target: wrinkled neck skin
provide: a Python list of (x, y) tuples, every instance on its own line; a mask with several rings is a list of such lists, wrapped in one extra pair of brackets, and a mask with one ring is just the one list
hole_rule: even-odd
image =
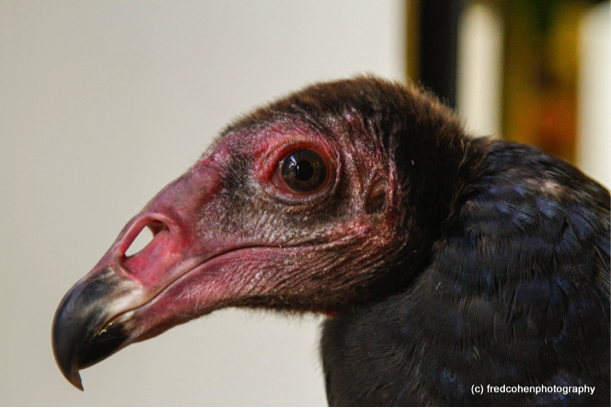
[[(223, 206), (223, 217), (230, 222), (219, 222), (222, 227), (221, 235), (232, 236), (236, 229), (249, 231), (256, 236), (254, 241), (267, 243), (272, 248), (265, 256), (265, 264), (260, 266), (256, 273), (261, 284), (257, 289), (234, 298), (226, 306), (241, 307), (259, 307), (300, 312), (314, 312), (334, 316), (349, 305), (373, 299), (375, 282), (382, 277), (388, 261), (396, 257), (404, 245), (401, 226), (406, 215), (400, 205), (401, 193), (396, 166), (387, 147), (382, 145), (364, 146), (364, 141), (354, 135), (364, 131), (363, 124), (359, 119), (347, 114), (342, 122), (332, 121), (325, 127), (314, 127), (309, 123), (296, 119), (273, 121), (265, 128), (258, 124), (257, 129), (245, 128), (226, 134), (212, 149), (211, 157), (227, 148), (233, 152), (226, 168), (225, 175), (231, 173), (228, 169), (248, 168), (261, 169), (261, 175), (266, 173), (265, 164), (272, 162), (266, 152), (281, 152), (284, 144), (315, 144), (335, 160), (331, 170), (336, 174), (335, 183), (329, 192), (298, 204), (288, 200), (279, 200), (257, 176), (253, 178), (237, 175), (222, 181), (228, 187), (224, 193), (230, 206)], [(213, 219), (201, 219), (202, 226), (214, 223)], [(260, 149), (252, 151), (253, 139)], [(288, 140), (277, 135), (292, 135)], [(365, 157), (363, 150), (371, 153)]]
[[(330, 317), (337, 317), (347, 308), (375, 303), (406, 289), (429, 260), (433, 244), (452, 212), (455, 202), (484, 156), (488, 142), (465, 137), (458, 122), (447, 121), (447, 111), (442, 106), (434, 106), (438, 111), (427, 120), (417, 121), (408, 115), (399, 130), (385, 129), (384, 116), (366, 119), (351, 111), (343, 112), (343, 120), (314, 118), (310, 123), (292, 118), (272, 119), (266, 129), (258, 121), (255, 129), (242, 128), (223, 137), (213, 151), (229, 144), (233, 152), (249, 148), (253, 137), (263, 138), (271, 134), (320, 135), (338, 159), (338, 181), (333, 193), (298, 217), (291, 214), (282, 222), (277, 218), (273, 233), (280, 234), (284, 231), (282, 255), (268, 263), (262, 279), (268, 282), (281, 279), (272, 289), (233, 299), (227, 306), (268, 308), (293, 311), (322, 313)], [(260, 218), (259, 211), (284, 211), (280, 208), (266, 208), (266, 203), (256, 203), (247, 198), (258, 194), (257, 187), (243, 180), (238, 194), (228, 193), (237, 213), (227, 213), (227, 218), (234, 220), (241, 217), (240, 225), (247, 225)], [(302, 259), (310, 257), (314, 262), (304, 265)], [(358, 135), (375, 135), (365, 139)], [(230, 167), (242, 166), (234, 161)], [(424, 133), (429, 137), (416, 137)]]
[[(367, 287), (356, 295), (354, 300), (348, 300), (331, 317), (342, 315), (339, 311), (352, 307), (360, 307), (380, 302), (395, 294), (405, 292), (429, 263), (434, 250), (433, 245), (448, 224), (455, 211), (460, 195), (469, 190), (472, 180), (478, 177), (480, 166), (490, 148), (490, 141), (484, 138), (475, 139), (465, 136), (459, 123), (445, 118), (444, 125), (440, 126), (439, 117), (432, 115), (428, 120), (414, 121), (408, 117), (403, 132), (391, 135), (388, 142), (398, 176), (394, 188), (401, 204), (401, 209), (394, 212), (386, 227), (393, 229), (395, 249), (384, 258), (383, 264), (373, 271)], [(446, 113), (445, 108), (433, 106), (440, 109), (439, 116)], [(429, 137), (414, 137), (414, 135), (428, 135)]]

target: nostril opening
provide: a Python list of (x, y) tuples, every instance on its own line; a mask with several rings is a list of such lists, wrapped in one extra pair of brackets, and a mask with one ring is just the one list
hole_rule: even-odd
[(128, 248), (125, 253), (125, 257), (130, 257), (134, 255), (146, 247), (153, 239), (157, 234), (163, 230), (167, 226), (165, 224), (159, 221), (153, 221), (146, 225), (147, 228), (143, 228)]
[(154, 234), (150, 229), (144, 228), (142, 230), (131, 244), (125, 253), (125, 256), (128, 257), (132, 256), (144, 248), (153, 240)]
[(147, 226), (148, 228), (151, 232), (154, 238), (155, 234), (156, 235), (165, 228), (166, 228), (166, 226), (163, 222), (159, 221), (151, 221)]

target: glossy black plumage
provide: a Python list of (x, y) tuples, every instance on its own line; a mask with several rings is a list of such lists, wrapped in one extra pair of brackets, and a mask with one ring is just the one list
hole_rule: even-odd
[[(609, 406), (609, 193), (572, 167), (531, 147), (503, 141), (483, 142), (487, 154), (475, 171), (475, 175), (459, 196), (450, 216), (433, 245), (430, 261), (407, 290), (372, 306), (355, 308), (325, 323), (322, 348), (329, 401), (333, 405), (596, 405)], [(559, 393), (473, 393), (472, 385), (570, 386), (581, 385), (596, 387), (593, 394)]]

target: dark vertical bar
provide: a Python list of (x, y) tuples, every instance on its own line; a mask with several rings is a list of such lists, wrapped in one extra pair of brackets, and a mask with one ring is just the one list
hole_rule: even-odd
[(463, 6), (463, 0), (418, 0), (419, 26), (419, 76), (420, 82), (452, 107), (456, 107), (457, 48), (458, 22)]

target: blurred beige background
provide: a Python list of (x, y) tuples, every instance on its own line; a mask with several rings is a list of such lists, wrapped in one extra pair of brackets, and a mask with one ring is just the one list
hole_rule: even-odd
[(177, 328), (151, 341), (134, 345), (102, 363), (81, 372), (85, 393), (76, 390), (60, 375), (51, 352), (50, 329), (55, 309), (65, 292), (97, 263), (124, 225), (154, 194), (194, 163), (220, 129), (239, 114), (312, 82), (368, 72), (399, 80), (403, 75), (403, 14), (401, 1), (190, 1), (145, 2), (141, 1), (0, 1), (0, 241), (1, 332), (0, 337), (0, 404), (10, 405), (326, 405), (324, 386), (318, 355), (318, 328), (321, 320), (233, 310), (222, 311)]
[[(14, 405), (326, 405), (318, 351), (319, 318), (283, 317), (268, 313), (225, 310), (174, 329), (153, 340), (134, 345), (102, 363), (81, 372), (86, 392), (77, 391), (61, 376), (51, 352), (50, 328), (55, 309), (65, 292), (99, 260), (124, 225), (160, 189), (192, 165), (222, 127), (241, 113), (310, 83), (368, 72), (392, 79), (404, 78), (404, 3), (400, 0), (313, 0), (125, 2), (115, 1), (28, 1), (0, 0), (0, 311), (3, 325), (0, 336), (0, 404)], [(483, 11), (475, 10), (468, 30), (476, 41), (463, 53), (460, 102), (473, 132), (495, 133), (498, 107), (492, 102), (473, 102), (479, 97), (494, 94), (498, 67), (490, 55), (498, 34)], [(609, 55), (600, 52), (602, 34), (609, 31), (608, 18), (594, 27), (591, 72), (582, 82), (592, 82), (583, 105), (590, 118), (582, 125), (599, 139), (584, 142), (582, 162), (595, 177), (609, 185)]]

